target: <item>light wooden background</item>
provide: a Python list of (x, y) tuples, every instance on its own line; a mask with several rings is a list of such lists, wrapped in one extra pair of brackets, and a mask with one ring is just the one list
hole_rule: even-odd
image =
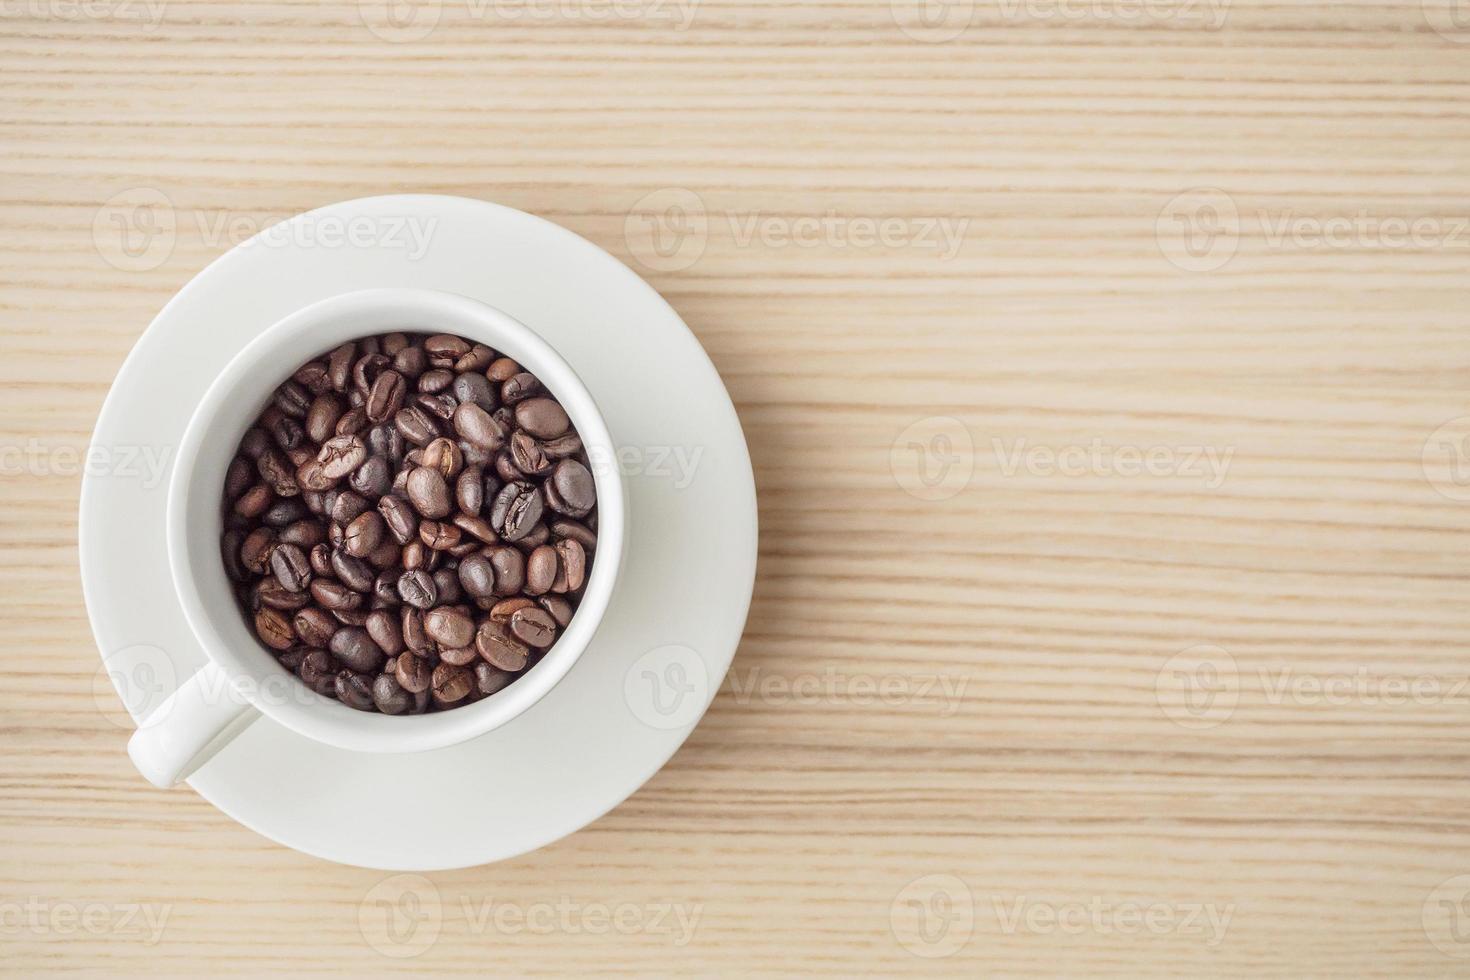
[[(1470, 14), (1446, 1), (1234, 3), (1217, 31), (1209, 7), (1023, 3), (932, 5), (939, 29), (916, 29), (910, 3), (705, 0), (682, 29), (672, 0), (558, 0), (444, 3), (432, 34), (404, 42), (371, 3), (170, 1), (150, 29), (142, 5), (0, 2), (0, 593), (0, 972), (143, 974), (542, 973), (1464, 975), (1470, 967), (1470, 907), (1456, 908), (1470, 875), (1470, 689), (1470, 509), (1432, 432), (1470, 413)], [(430, 876), (444, 903), (439, 941), (412, 960), (383, 957), (358, 928), (358, 904), (383, 875), (326, 864), (267, 843), (187, 792), (150, 790), (127, 763), (125, 737), (91, 695), (97, 657), (82, 609), (75, 546), (78, 479), (65, 453), (83, 448), (112, 375), (155, 311), (242, 228), (342, 198), (413, 189), (485, 197), (559, 221), (632, 263), (676, 306), (714, 358), (739, 407), (756, 466), (763, 519), (759, 584), (734, 676), (682, 752), (638, 794), (592, 827), (543, 851), (493, 867)], [(700, 915), (690, 943), (651, 927), (633, 935), (482, 929), (465, 913), (487, 901), (519, 907), (674, 906)], [(639, 200), (686, 199), (697, 194), (708, 221), (702, 256), (685, 268), (647, 268)], [(157, 190), (178, 223), (168, 254), (123, 269), (105, 219), (118, 200)], [(1019, 439), (1027, 450), (1098, 446), (1152, 452), (1170, 472), (1130, 477), (1102, 463), (1064, 474), (1035, 454), (1010, 465)], [(1182, 726), (1171, 657), (1202, 644), (1219, 669), (1207, 729)], [(940, 885), (955, 899), (931, 945), (906, 916)], [(931, 217), (964, 224), (953, 256), (915, 240)], [(1201, 258), (1179, 252), (1180, 210), (1197, 231), (1228, 229)], [(1189, 446), (1232, 454), (1218, 486), (1189, 467)], [(132, 902), (168, 916), (160, 941), (120, 921)], [(792, 245), (779, 232), (799, 218), (832, 216), (835, 230)], [(869, 245), (853, 219), (901, 219), (888, 245)], [(1383, 704), (1372, 693), (1399, 681), (1421, 685), (1408, 704)], [(1337, 217), (1362, 225), (1325, 244), (1312, 224)], [(111, 926), (91, 933), (66, 917), (96, 904)], [(821, 684), (813, 698), (757, 686), (806, 678)], [(908, 492), (923, 461), (945, 499)], [(31, 439), (48, 453), (42, 473), (16, 464)], [(1329, 704), (1311, 690), (1335, 678), (1355, 686)], [(889, 684), (890, 703), (863, 704), (866, 681)], [(1420, 242), (1400, 245), (1394, 222), (1419, 220)], [(1230, 916), (1222, 937), (1189, 910)], [(937, 678), (959, 696), (920, 693)]]

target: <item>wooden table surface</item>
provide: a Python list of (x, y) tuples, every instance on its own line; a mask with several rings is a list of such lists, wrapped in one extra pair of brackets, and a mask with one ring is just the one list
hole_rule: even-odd
[[(797, 4), (738, 0), (448, 0), (392, 10), (383, 2), (4, 0), (0, 4), (0, 646), (0, 972), (192, 975), (444, 972), (485, 974), (1466, 975), (1470, 946), (1470, 24), (1465, 0), (1327, 4), (1192, 0), (878, 0)], [(115, 703), (93, 696), (98, 664), (76, 572), (78, 460), (116, 368), (162, 303), (213, 257), (273, 220), (338, 199), (413, 189), (486, 198), (558, 221), (630, 263), (675, 306), (710, 353), (736, 401), (755, 462), (763, 533), (754, 607), (730, 677), (684, 749), (634, 797), (579, 834), (516, 861), (404, 883), (292, 853), (237, 825), (187, 790), (154, 791), (130, 767)], [(407, 886), (423, 903), (374, 920), (375, 898)]]

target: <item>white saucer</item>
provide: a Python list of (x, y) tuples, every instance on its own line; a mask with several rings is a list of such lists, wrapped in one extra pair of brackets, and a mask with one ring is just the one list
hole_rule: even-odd
[[(757, 535), (754, 482), (744, 437), (726, 390), (705, 353), (676, 313), (632, 271), (578, 235), (533, 216), (481, 201), (409, 194), (349, 201), (300, 216), (219, 258), (182, 289), (143, 335), (117, 375), (94, 432), (93, 444), (118, 461), (175, 446), (208, 380), (256, 334), (292, 311), (329, 295), (376, 286), (422, 287), (461, 293), (497, 306), (536, 330), (572, 364), (597, 400), (617, 446), (626, 447), (629, 535), (624, 571), (599, 633), (570, 674), (539, 703), (505, 727), (466, 744), (424, 754), (378, 756), (353, 753), (312, 742), (263, 717), (188, 781), (222, 812), (274, 841), (330, 861), (388, 870), (437, 870), (478, 865), (514, 856), (547, 844), (588, 824), (630, 795), (678, 749), (708, 705), (729, 666), (743, 629), (754, 581)], [(165, 480), (151, 480), (121, 465), (86, 476), (80, 501), (80, 565), (91, 624), (111, 676), (165, 680), (169, 691), (203, 663), (171, 590), (164, 549)], [(404, 226), (430, 232), (424, 253)], [(148, 709), (124, 698), (135, 719)]]

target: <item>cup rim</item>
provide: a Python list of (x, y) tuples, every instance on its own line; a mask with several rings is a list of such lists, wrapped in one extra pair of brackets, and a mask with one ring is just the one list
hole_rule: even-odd
[[(494, 306), (455, 293), (417, 288), (377, 288), (340, 294), (309, 304), (278, 320), (232, 357), (206, 390), (187, 425), (175, 457), (166, 506), (166, 547), (175, 592), (202, 653), (226, 672), (235, 691), (268, 717), (307, 737), (350, 750), (388, 752), (422, 751), (456, 744), (505, 725), (544, 697), (576, 663), (599, 627), (612, 595), (624, 554), (626, 501), (614, 445), (594, 398), (569, 364), (530, 327)], [(250, 631), (231, 589), (220, 556), (222, 479), (241, 437), (274, 391), (300, 365), (348, 340), (395, 331), (456, 334), (492, 347), (529, 369), (566, 410), (585, 447), (598, 496), (598, 537), (583, 597), (569, 625), (537, 665), (502, 690), (475, 703), (439, 712), (394, 716), (359, 711), (313, 692), (283, 668)], [(213, 533), (190, 532), (204, 519)], [(219, 477), (213, 485), (199, 485), (213, 473)], [(206, 437), (223, 432), (222, 436), (207, 445)]]

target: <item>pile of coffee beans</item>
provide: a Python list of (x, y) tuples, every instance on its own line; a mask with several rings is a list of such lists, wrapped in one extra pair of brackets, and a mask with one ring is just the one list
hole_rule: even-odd
[(314, 691), (361, 710), (408, 714), (460, 707), (496, 693), (537, 662), (571, 620), (583, 592), (597, 539), (596, 492), (585, 450), (564, 409), (530, 372), (488, 347), (455, 336), (391, 333), (352, 341), (302, 366), (282, 384), (241, 441), (224, 482), (223, 561), (253, 632), (283, 665)]

